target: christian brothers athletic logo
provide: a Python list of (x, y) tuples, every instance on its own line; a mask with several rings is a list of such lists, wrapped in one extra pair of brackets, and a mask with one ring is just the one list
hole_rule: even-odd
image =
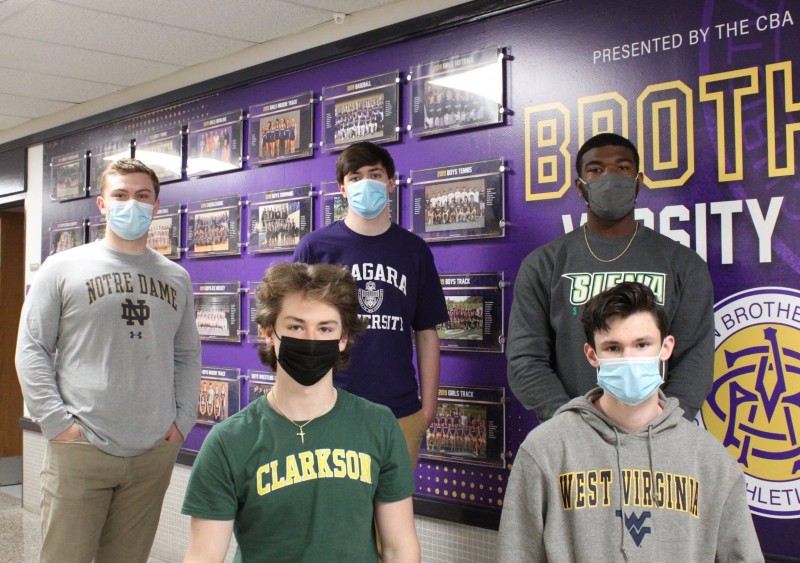
[(765, 287), (743, 291), (729, 297), (715, 306), (715, 362), (713, 387), (697, 418), (699, 422), (718, 438), (740, 464), (746, 476), (748, 500), (752, 513), (775, 518), (800, 518), (800, 292), (789, 288)]

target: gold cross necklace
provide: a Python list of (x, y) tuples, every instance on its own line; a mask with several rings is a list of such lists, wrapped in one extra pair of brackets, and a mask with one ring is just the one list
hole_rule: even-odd
[[(283, 413), (277, 402), (277, 395), (274, 387), (270, 390), (269, 394), (272, 398), (272, 404), (277, 412), (288, 421), (299, 429), (299, 432), (295, 434), (301, 438), (301, 443), (304, 444), (304, 427), (320, 416), (328, 412), (332, 407), (328, 407), (319, 414), (313, 417), (302, 424), (298, 424)], [(335, 404), (338, 394), (337, 390), (334, 387), (334, 399), (333, 404)]]
[(593, 251), (590, 245), (588, 238), (586, 225), (584, 223), (584, 234), (585, 242), (589, 251), (594, 258), (604, 263), (608, 263), (613, 262), (617, 260), (623, 256), (630, 248), (635, 237), (638, 231), (638, 226), (639, 224), (637, 220), (635, 223), (635, 230), (628, 243), (624, 250), (620, 254), (613, 258), (609, 259), (603, 259), (597, 256)]

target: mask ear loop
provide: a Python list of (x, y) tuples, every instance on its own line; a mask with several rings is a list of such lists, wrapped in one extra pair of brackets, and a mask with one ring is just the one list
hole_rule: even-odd
[(658, 356), (659, 366), (660, 377), (661, 375), (662, 386), (666, 381), (666, 361), (661, 359), (661, 355), (662, 355), (665, 343), (665, 338), (662, 343)]

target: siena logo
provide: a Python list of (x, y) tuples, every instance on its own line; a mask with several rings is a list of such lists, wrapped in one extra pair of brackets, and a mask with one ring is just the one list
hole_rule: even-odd
[(697, 417), (699, 423), (715, 435), (738, 462), (746, 475), (748, 499), (751, 511), (760, 515), (775, 518), (795, 518), (800, 516), (800, 292), (790, 288), (764, 287), (744, 291), (728, 297), (715, 306), (715, 344), (714, 381), (711, 392)]

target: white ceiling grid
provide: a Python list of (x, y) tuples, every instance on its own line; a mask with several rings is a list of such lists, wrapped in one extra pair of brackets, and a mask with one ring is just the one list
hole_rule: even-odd
[(79, 104), (176, 73), (193, 66), (217, 60), (257, 45), (303, 32), (332, 20), (335, 13), (350, 14), (400, 2), (400, 0), (22, 0), (0, 0), (0, 131), (14, 128), (32, 119), (58, 113)]

